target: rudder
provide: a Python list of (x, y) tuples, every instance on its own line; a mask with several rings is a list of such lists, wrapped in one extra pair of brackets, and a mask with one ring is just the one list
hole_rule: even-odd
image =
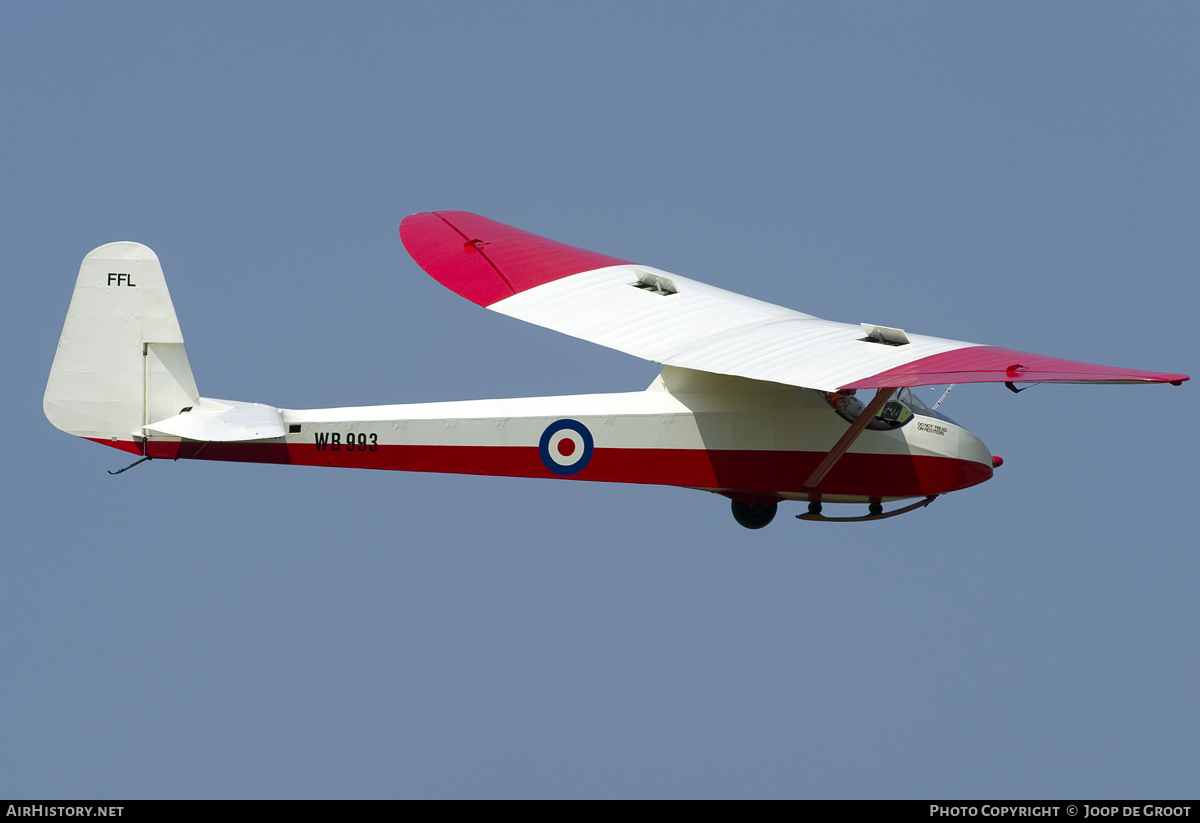
[(183, 338), (158, 258), (150, 248), (130, 241), (106, 244), (90, 252), (82, 262), (46, 388), (43, 405), (47, 419), (62, 431), (139, 453), (147, 424), (176, 415), (183, 408), (197, 404), (199, 396), (185, 351)]

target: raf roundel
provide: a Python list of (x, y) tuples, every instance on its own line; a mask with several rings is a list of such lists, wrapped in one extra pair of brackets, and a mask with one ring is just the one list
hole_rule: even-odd
[(539, 452), (542, 462), (548, 470), (558, 475), (567, 476), (573, 475), (583, 470), (591, 460), (594, 445), (592, 436), (587, 427), (575, 420), (563, 419), (550, 424), (544, 431), (539, 441)]

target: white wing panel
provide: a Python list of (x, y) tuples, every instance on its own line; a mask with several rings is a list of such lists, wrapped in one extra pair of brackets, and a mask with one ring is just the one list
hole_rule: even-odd
[[(969, 347), (977, 344), (909, 334), (910, 345), (894, 346), (865, 341), (862, 326), (828, 321), (645, 266), (612, 266), (565, 277), (527, 290), (488, 306), (497, 312), (663, 364), (829, 391), (927, 356)], [(634, 286), (648, 273), (671, 279), (678, 293), (666, 295)]]

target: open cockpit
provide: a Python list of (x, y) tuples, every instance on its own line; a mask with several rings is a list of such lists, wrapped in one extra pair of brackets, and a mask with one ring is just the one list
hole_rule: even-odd
[[(893, 430), (903, 427), (915, 417), (933, 417), (957, 425), (952, 419), (930, 407), (920, 400), (911, 388), (901, 388), (896, 391), (882, 407), (877, 415), (865, 427), (870, 430)], [(821, 393), (826, 402), (846, 421), (852, 423), (861, 415), (866, 408), (865, 404), (856, 396), (856, 390), (851, 389)]]

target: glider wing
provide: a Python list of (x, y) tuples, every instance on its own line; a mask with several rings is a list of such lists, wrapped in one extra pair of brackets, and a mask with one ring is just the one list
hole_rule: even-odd
[(454, 211), (411, 214), (400, 226), (401, 241), (417, 263), (436, 280), (467, 299), (491, 310), (662, 364), (828, 391), (975, 382), (1181, 383), (1188, 376), (1096, 365), (916, 334), (880, 326), (833, 322), (744, 296), (653, 268), (552, 241), (468, 212)]

